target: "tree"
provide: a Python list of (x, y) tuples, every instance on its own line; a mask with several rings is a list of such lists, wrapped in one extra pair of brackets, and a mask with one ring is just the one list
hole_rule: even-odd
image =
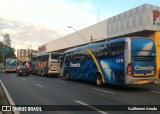
[(4, 60), (7, 58), (16, 58), (15, 51), (15, 49), (14, 48), (7, 45), (3, 45), (3, 42), (0, 41), (0, 63), (3, 63), (3, 51), (4, 53)]
[(10, 35), (6, 33), (4, 36), (4, 42), (3, 40), (4, 45), (11, 47), (11, 44)]

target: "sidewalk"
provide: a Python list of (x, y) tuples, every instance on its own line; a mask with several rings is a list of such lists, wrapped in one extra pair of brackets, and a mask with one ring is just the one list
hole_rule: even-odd
[[(10, 105), (10, 102), (9, 104), (8, 99), (5, 92), (4, 91), (2, 86), (0, 82), (0, 104), (1, 106), (6, 105)], [(14, 112), (10, 111), (8, 111), (4, 112), (0, 111), (0, 114), (14, 114)]]
[(160, 84), (160, 79), (158, 79), (157, 82), (157, 84)]

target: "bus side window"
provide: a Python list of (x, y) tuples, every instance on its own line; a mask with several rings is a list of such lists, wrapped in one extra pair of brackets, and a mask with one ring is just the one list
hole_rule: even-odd
[(72, 56), (72, 52), (70, 52), (66, 54), (66, 57), (65, 62), (69, 62), (72, 61), (73, 57)]
[(80, 60), (80, 55), (81, 57), (79, 50), (75, 51), (74, 50), (72, 57), (73, 57), (73, 61), (77, 61)]
[[(91, 47), (93, 48), (89, 48), (90, 52), (95, 56), (97, 55), (97, 51), (96, 53), (97, 47)], [(92, 57), (88, 52), (88, 59), (92, 59)]]
[(111, 43), (110, 46), (110, 57), (117, 56), (121, 55), (124, 51), (125, 42), (123, 41), (121, 42)]
[(49, 57), (49, 55), (45, 55), (45, 57), (44, 61), (48, 61)]
[(107, 58), (109, 56), (108, 51), (108, 45), (100, 45), (102, 46), (98, 46), (97, 49), (97, 53), (96, 57), (99, 59)]

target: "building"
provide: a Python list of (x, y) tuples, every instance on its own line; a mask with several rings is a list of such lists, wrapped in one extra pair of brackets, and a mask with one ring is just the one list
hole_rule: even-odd
[(160, 7), (151, 5), (149, 4), (145, 4), (130, 10), (117, 15), (107, 19), (103, 21), (89, 27), (83, 29), (79, 31), (77, 31), (72, 27), (76, 32), (73, 33), (58, 39), (52, 41), (42, 45), (38, 47), (38, 50), (39, 54), (46, 52), (50, 52), (54, 51), (61, 52), (69, 48), (87, 44), (89, 42), (95, 42), (104, 40), (112, 38), (127, 37), (135, 37), (133, 36), (147, 37), (152, 39), (155, 41), (157, 49), (157, 70), (160, 76)]
[(19, 61), (24, 61), (29, 60), (32, 56), (36, 56), (38, 53), (38, 51), (31, 49), (20, 49), (18, 50), (17, 51), (17, 57)]

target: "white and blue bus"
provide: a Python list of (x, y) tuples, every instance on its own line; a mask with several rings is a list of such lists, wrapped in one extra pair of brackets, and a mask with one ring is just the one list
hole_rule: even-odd
[(97, 85), (100, 86), (104, 85), (105, 83), (110, 84), (144, 84), (155, 83), (156, 79), (156, 48), (153, 40), (146, 38), (118, 38), (120, 39), (116, 39), (102, 42), (98, 43), (89, 44), (84, 46), (79, 47), (70, 49), (64, 52), (62, 57), (61, 60), (61, 75), (65, 76), (70, 79), (77, 79), (96, 82)]

